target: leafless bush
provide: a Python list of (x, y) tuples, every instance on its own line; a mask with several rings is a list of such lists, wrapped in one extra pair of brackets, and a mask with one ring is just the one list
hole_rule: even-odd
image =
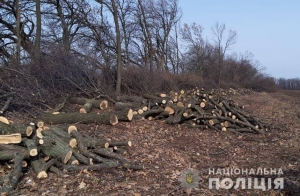
[(33, 110), (38, 111), (46, 106), (46, 102), (45, 98), (50, 97), (49, 101), (54, 99), (51, 99), (52, 94), (48, 90), (43, 87), (35, 77), (30, 74), (29, 69), (25, 69), (26, 65), (21, 66), (17, 67), (12, 65), (0, 68), (0, 103), (4, 103), (8, 97), (13, 97), (13, 107), (10, 107), (10, 109), (15, 109), (19, 111), (26, 110)]
[(30, 64), (24, 64), (20, 66), (10, 65), (5, 67), (1, 67), (0, 76), (0, 103), (4, 103), (7, 97), (13, 95), (14, 99), (13, 103), (19, 108), (23, 107), (27, 110), (40, 110), (39, 112), (53, 107), (63, 98), (69, 95), (80, 94), (87, 97), (94, 97), (100, 94), (108, 94), (108, 90), (103, 82), (103, 72), (98, 70), (97, 67), (88, 60), (83, 57), (66, 52), (58, 47), (54, 47), (47, 51), (47, 54), (42, 57), (41, 64), (38, 65), (33, 62)]
[(48, 89), (56, 93), (68, 93), (79, 92), (83, 93), (87, 95), (96, 88), (96, 84), (94, 79), (92, 67), (90, 69), (84, 60), (63, 50), (59, 48), (55, 48), (51, 50), (51, 52), (44, 56), (41, 65), (35, 67), (34, 74), (42, 84), (44, 88)]
[(269, 76), (264, 74), (260, 74), (256, 77), (255, 82), (249, 87), (257, 91), (274, 92), (278, 90), (278, 88), (276, 84), (275, 78)]
[(201, 83), (199, 77), (193, 74), (183, 74), (177, 75), (167, 72), (154, 71), (150, 71), (146, 68), (128, 66), (123, 73), (123, 89), (125, 93), (135, 94), (155, 92), (166, 92), (171, 90), (190, 89), (195, 87), (199, 87)]
[(123, 72), (122, 82), (124, 91), (127, 93), (132, 94), (139, 94), (145, 92), (152, 92), (156, 90), (160, 89), (163, 83), (162, 76), (160, 73), (153, 71), (155, 72), (150, 72), (147, 68), (135, 67), (131, 66), (127, 66), (125, 70)]

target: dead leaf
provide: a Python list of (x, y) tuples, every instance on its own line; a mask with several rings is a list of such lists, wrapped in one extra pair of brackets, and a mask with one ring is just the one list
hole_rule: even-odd
[(81, 189), (85, 188), (86, 184), (86, 183), (82, 181), (81, 183), (80, 181), (80, 186), (79, 184), (78, 188)]

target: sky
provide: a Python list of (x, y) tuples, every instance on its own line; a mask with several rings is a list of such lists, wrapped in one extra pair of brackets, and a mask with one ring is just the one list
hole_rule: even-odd
[(300, 78), (300, 0), (179, 0), (179, 5), (182, 11), (181, 24), (185, 23), (189, 24), (196, 23), (204, 27), (203, 36), (212, 43), (213, 36), (211, 28), (217, 22), (226, 24), (226, 29), (236, 30), (238, 35), (237, 42), (228, 53), (229, 54), (233, 52), (240, 53), (250, 52), (254, 55), (254, 59), (259, 61), (261, 67), (265, 67), (264, 73), (276, 78)]

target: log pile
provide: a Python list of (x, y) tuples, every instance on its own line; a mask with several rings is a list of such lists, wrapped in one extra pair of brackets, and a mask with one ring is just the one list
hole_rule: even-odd
[(240, 88), (236, 89), (231, 88), (227, 89), (213, 89), (209, 92), (212, 94), (217, 95), (217, 94), (219, 95), (226, 96), (230, 95), (228, 96), (243, 95), (241, 96), (247, 95), (251, 95), (255, 93), (252, 89)]
[(182, 124), (193, 127), (206, 128), (210, 128), (219, 131), (246, 132), (253, 133), (263, 133), (269, 128), (264, 122), (253, 115), (246, 112), (243, 106), (238, 105), (234, 101), (218, 91), (212, 91), (208, 93), (201, 89), (194, 89), (194, 90), (175, 92), (156, 94), (145, 94), (141, 97), (136, 97), (120, 96), (115, 104), (116, 112), (124, 110), (132, 109), (134, 114), (134, 119), (139, 119), (143, 118), (151, 120), (162, 119), (168, 124)]
[(48, 178), (48, 172), (52, 172), (61, 177), (63, 170), (73, 171), (88, 170), (101, 170), (105, 168), (126, 168), (134, 170), (141, 170), (144, 166), (133, 163), (125, 158), (126, 149), (132, 145), (131, 141), (102, 141), (84, 134), (77, 130), (76, 126), (72, 125), (68, 127), (61, 126), (45, 126), (43, 122), (40, 122), (26, 126), (27, 125), (19, 125), (11, 124), (7, 119), (0, 121), (0, 161), (5, 162), (14, 161), (14, 168), (10, 174), (0, 178), (0, 193), (5, 192), (12, 192), (22, 174), (22, 167), (27, 167), (31, 165), (36, 173), (38, 178)]
[[(95, 123), (112, 125), (116, 125), (119, 120), (124, 121), (131, 121), (133, 117), (132, 109), (125, 109), (116, 113), (107, 111), (108, 107), (108, 100), (98, 100), (90, 99), (75, 97), (71, 97), (67, 99), (68, 103), (81, 105), (79, 112), (67, 113), (62, 113), (58, 112), (48, 113), (44, 118), (44, 122), (51, 124), (69, 124), (80, 123), (84, 124)], [(91, 112), (92, 108), (98, 109), (97, 113)]]

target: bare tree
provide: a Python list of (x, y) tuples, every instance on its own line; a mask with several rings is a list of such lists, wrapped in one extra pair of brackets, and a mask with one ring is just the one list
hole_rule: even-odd
[(144, 46), (143, 49), (144, 49), (145, 63), (146, 65), (149, 64), (150, 71), (153, 71), (153, 67), (154, 49), (153, 38), (151, 31), (151, 27), (152, 29), (153, 25), (150, 25), (149, 14), (148, 14), (146, 9), (150, 7), (153, 7), (153, 1), (146, 1), (138, 0), (137, 18), (138, 18), (140, 28), (143, 35), (143, 36), (139, 38), (142, 40), (140, 40)]
[(181, 30), (181, 35), (182, 39), (187, 45), (187, 52), (184, 54), (189, 57), (188, 60), (187, 64), (189, 65), (189, 69), (196, 71), (199, 73), (200, 79), (201, 84), (203, 84), (203, 77), (205, 61), (211, 56), (211, 49), (210, 44), (205, 41), (202, 37), (203, 26), (199, 25), (195, 24), (197, 23), (193, 23), (193, 24), (189, 26), (190, 25), (185, 24)]
[[(32, 2), (27, 0), (21, 1), (14, 0), (6, 1), (2, 0), (0, 4), (0, 31), (1, 45), (0, 50), (3, 63), (4, 62), (8, 62), (11, 60), (15, 60), (20, 61), (21, 56), (24, 55), (32, 54), (32, 47), (33, 43), (32, 43), (34, 28), (35, 25), (33, 19), (33, 12), (31, 8)], [(25, 51), (22, 54), (21, 51)]]
[(60, 0), (56, 0), (56, 8), (59, 18), (60, 18), (63, 31), (63, 44), (66, 50), (68, 51), (70, 48), (70, 39), (69, 34), (70, 34), (68, 30), (68, 26), (67, 22), (65, 18), (65, 13), (63, 12)]
[(236, 43), (237, 37), (237, 32), (233, 30), (230, 29), (228, 32), (228, 36), (226, 40), (225, 40), (224, 36), (226, 28), (225, 24), (220, 24), (217, 22), (212, 29), (213, 34), (214, 38), (213, 40), (215, 44), (215, 49), (218, 55), (218, 62), (217, 60), (218, 68), (218, 85), (219, 89), (221, 86), (222, 68), (225, 57), (226, 52), (231, 49), (230, 47), (234, 44)]
[(137, 24), (135, 20), (134, 11), (136, 7), (135, 1), (133, 0), (119, 0), (118, 3), (119, 14), (118, 14), (120, 25), (121, 34), (122, 40), (122, 46), (125, 48), (122, 48), (122, 53), (124, 53), (124, 58), (121, 60), (123, 60), (125, 65), (129, 63), (133, 63), (136, 64), (136, 63), (132, 58), (133, 52), (131, 51), (132, 39), (133, 35), (136, 30), (136, 28)]
[(174, 74), (179, 74), (179, 72), (184, 70), (184, 67), (180, 65), (184, 64), (182, 62), (182, 55), (183, 55), (180, 49), (179, 38), (180, 40), (180, 27), (179, 23), (178, 23), (174, 25), (173, 32), (169, 39), (168, 50), (167, 54)]
[(121, 82), (123, 66), (122, 61), (121, 39), (121, 35), (119, 23), (118, 10), (117, 4), (115, 0), (106, 1), (102, 0), (96, 0), (98, 3), (103, 4), (104, 4), (111, 13), (113, 16), (114, 23), (116, 36), (116, 44), (117, 62), (117, 76), (116, 89), (116, 93), (119, 94), (120, 94), (121, 90)]
[(39, 65), (40, 65), (41, 51), (41, 35), (42, 31), (41, 20), (41, 4), (40, 0), (36, 0), (36, 29), (35, 46), (35, 56), (36, 64)]
[(76, 42), (76, 37), (78, 37), (79, 33), (84, 27), (82, 21), (82, 15), (85, 15), (89, 10), (88, 5), (85, 0), (47, 0), (43, 7), (43, 11), (45, 19), (45, 26), (46, 30), (43, 36), (44, 41), (50, 43), (62, 43), (65, 50), (70, 51), (72, 44)]
[(157, 0), (155, 5), (154, 6), (152, 11), (154, 20), (153, 30), (154, 30), (153, 34), (155, 35), (156, 43), (156, 60), (157, 68), (160, 70), (168, 70), (168, 47), (170, 35), (171, 31), (181, 18), (181, 13), (178, 4), (178, 0)]

